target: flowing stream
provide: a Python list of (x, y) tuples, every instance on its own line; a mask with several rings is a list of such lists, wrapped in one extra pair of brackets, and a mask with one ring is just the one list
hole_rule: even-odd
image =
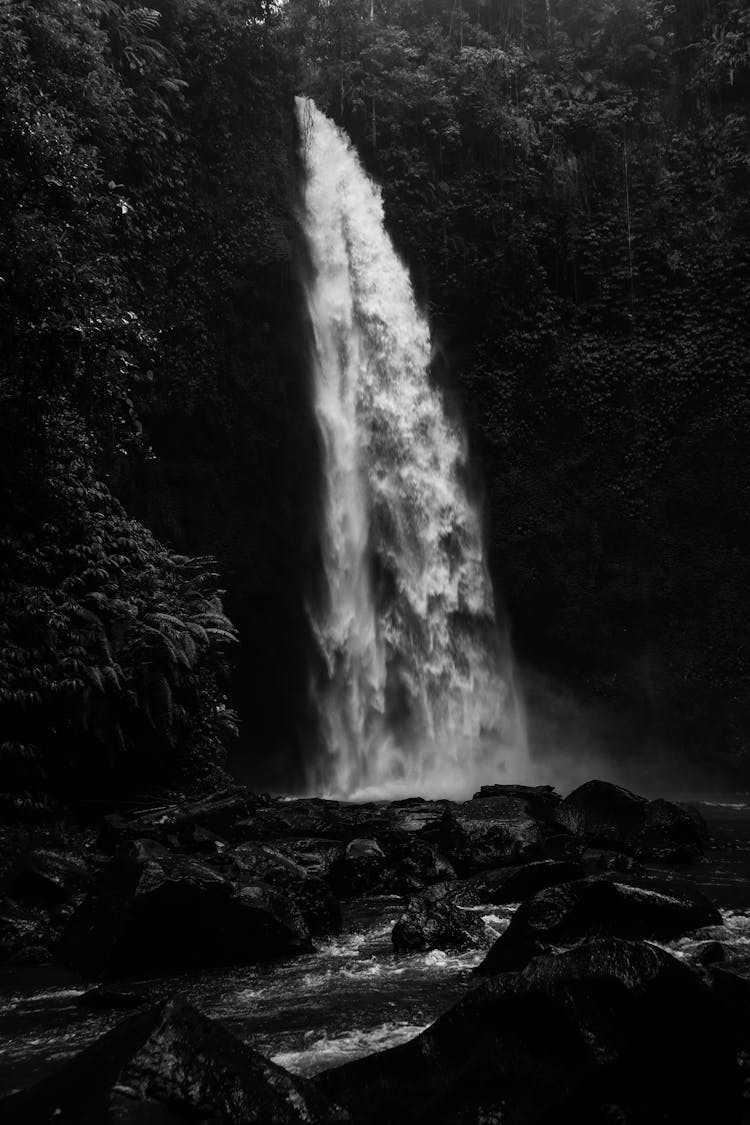
[(416, 305), (410, 279), (385, 230), (380, 192), (364, 171), (348, 139), (309, 99), (297, 98), (306, 173), (304, 225), (313, 269), (307, 297), (313, 336), (315, 407), (321, 435), (325, 478), (323, 542), (326, 597), (312, 612), (326, 671), (316, 686), (324, 747), (309, 777), (312, 791), (345, 796), (458, 795), (486, 781), (524, 781), (528, 775), (522, 710), (514, 689), (508, 640), (497, 624), (492, 590), (484, 558), (479, 510), (466, 488), (466, 443), (429, 376), (431, 345), (428, 323)]

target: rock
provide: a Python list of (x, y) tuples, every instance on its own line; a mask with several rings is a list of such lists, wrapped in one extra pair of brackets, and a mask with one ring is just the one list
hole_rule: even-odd
[(462, 878), (484, 870), (544, 858), (544, 834), (540, 823), (530, 815), (528, 802), (525, 798), (501, 796), (469, 801), (446, 810), (440, 824), (440, 847)]
[(687, 860), (699, 857), (703, 850), (703, 835), (695, 816), (679, 806), (663, 800), (649, 801), (623, 788), (604, 781), (592, 780), (574, 790), (557, 808), (556, 816), (562, 825), (585, 840), (591, 846), (625, 852), (643, 860)]
[(606, 1122), (670, 1125), (738, 1125), (741, 1111), (740, 1075), (731, 1040), (723, 1027), (721, 1008), (707, 986), (688, 968), (659, 948), (617, 940), (593, 943), (559, 955), (535, 959), (524, 971), (489, 979), (469, 993), (421, 1035), (402, 1045), (318, 1075), (317, 1084), (328, 1097), (346, 1107), (358, 1125), (446, 1125), (500, 1122), (504, 1125), (602, 1125)]
[(734, 973), (722, 966), (713, 966), (704, 971), (707, 981), (721, 1008), (724, 1023), (730, 1030), (734, 1038), (737, 1050), (750, 1052), (750, 981)]
[(52, 951), (48, 945), (34, 944), (23, 944), (14, 951), (8, 958), (8, 964), (16, 966), (37, 966), (51, 963), (53, 960), (53, 955)]
[(375, 840), (357, 840), (351, 841), (355, 846), (351, 849), (347, 847), (345, 854), (332, 864), (329, 879), (334, 892), (345, 897), (349, 897), (390, 890), (387, 865), (385, 855)]
[(496, 941), (476, 971), (483, 976), (518, 967), (527, 953), (539, 946), (546, 948), (570, 945), (595, 938), (615, 937), (619, 938), (669, 940), (694, 929), (721, 921), (721, 915), (713, 904), (698, 891), (671, 887), (657, 889), (625, 885), (604, 879), (589, 878), (546, 888), (519, 905), (507, 928)]
[(5, 1099), (0, 1105), (3, 1125), (99, 1125), (108, 1122), (132, 1125), (185, 1125), (201, 1122), (216, 1125), (332, 1125), (348, 1118), (310, 1083), (288, 1073), (237, 1039), (221, 1023), (207, 1018), (183, 1001), (174, 1000), (125, 1019), (111, 1031), (64, 1065), (58, 1072), (25, 1091)]
[(158, 969), (245, 963), (308, 952), (311, 948), (308, 928), (294, 902), (262, 883), (237, 887), (196, 858), (174, 855), (153, 841), (138, 841), (128, 846), (104, 868), (66, 927), (59, 959), (87, 975), (108, 977)]
[(397, 921), (391, 934), (395, 953), (404, 953), (434, 949), (449, 950), (464, 950), (481, 946), (486, 938), (485, 925), (479, 916), (448, 901), (434, 901), (418, 896), (411, 900), (406, 910)]
[(581, 856), (581, 862), (587, 875), (592, 875), (603, 872), (616, 872), (634, 875), (642, 875), (646, 873), (641, 863), (632, 856), (609, 849), (588, 847), (584, 850)]
[(701, 965), (710, 965), (719, 963), (725, 961), (727, 956), (725, 947), (720, 941), (706, 941), (700, 945), (693, 955), (696, 962)]
[(36, 903), (47, 907), (72, 902), (85, 891), (91, 879), (89, 867), (81, 855), (71, 851), (64, 851), (48, 847), (38, 847), (28, 852), (21, 862), (10, 889), (11, 896), (19, 901)]
[(274, 840), (274, 847), (291, 858), (309, 874), (325, 879), (329, 878), (331, 869), (335, 862), (343, 857), (345, 853), (344, 844), (339, 840), (323, 838), (312, 837), (308, 838), (290, 839), (285, 838)]
[(242, 786), (212, 794), (198, 800), (179, 803), (127, 818), (115, 814), (104, 817), (104, 824), (99, 839), (99, 845), (109, 851), (114, 851), (123, 844), (143, 839), (151, 839), (164, 843), (169, 836), (188, 838), (191, 831), (199, 827), (216, 834), (222, 838), (233, 839), (234, 827), (251, 813), (265, 807), (265, 799), (251, 793)]
[(190, 825), (187, 829), (178, 834), (178, 845), (182, 850), (212, 856), (222, 856), (230, 846), (226, 840), (211, 830), (198, 825)]
[(136, 1008), (147, 1006), (149, 1002), (147, 998), (137, 993), (110, 989), (99, 986), (85, 992), (78, 997), (77, 1006), (95, 1010), (132, 1010)]
[(357, 859), (367, 857), (375, 857), (379, 859), (385, 859), (385, 854), (376, 839), (366, 839), (354, 838), (346, 845), (345, 854), (347, 859)]
[(340, 932), (342, 923), (340, 906), (327, 883), (316, 875), (310, 873), (284, 853), (268, 845), (246, 843), (237, 846), (229, 853), (224, 871), (234, 882), (256, 882), (261, 881), (292, 898), (313, 934)]
[(465, 883), (459, 895), (459, 901), (473, 901), (477, 903), (503, 904), (522, 901), (547, 887), (584, 878), (585, 874), (583, 867), (578, 863), (567, 861), (540, 860), (522, 866), (501, 868), (483, 872), (473, 877)]
[(629, 843), (636, 857), (645, 860), (671, 862), (687, 861), (700, 858), (703, 854), (707, 830), (697, 810), (689, 811), (674, 803), (661, 799), (647, 802), (644, 826)]
[(37, 906), (17, 903), (6, 898), (0, 905), (0, 961), (11, 961), (16, 964), (41, 964), (52, 960), (52, 953), (59, 941), (59, 931), (52, 921), (47, 911)]
[(481, 800), (489, 798), (517, 798), (524, 802), (529, 813), (534, 819), (543, 820), (554, 820), (557, 806), (562, 800), (561, 796), (555, 791), (554, 787), (549, 785), (531, 786), (516, 784), (497, 784), (483, 786), (473, 795), (473, 800)]

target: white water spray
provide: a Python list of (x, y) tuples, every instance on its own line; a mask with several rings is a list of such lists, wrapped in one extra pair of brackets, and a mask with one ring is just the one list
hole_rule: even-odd
[(459, 795), (482, 783), (527, 780), (528, 766), (521, 709), (515, 696), (507, 640), (497, 629), (491, 586), (484, 561), (479, 516), (464, 487), (465, 443), (429, 378), (430, 340), (428, 324), (417, 308), (409, 277), (385, 231), (380, 193), (366, 175), (347, 138), (310, 100), (296, 99), (303, 140), (306, 177), (304, 224), (313, 266), (308, 302), (314, 337), (315, 406), (322, 440), (325, 479), (323, 545), (327, 597), (312, 614), (326, 666), (325, 682), (316, 684), (324, 748), (309, 777), (311, 790), (346, 796)]

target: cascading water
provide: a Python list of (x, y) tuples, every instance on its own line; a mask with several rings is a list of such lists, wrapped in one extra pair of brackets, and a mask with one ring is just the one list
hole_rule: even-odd
[(416, 794), (437, 796), (462, 793), (485, 781), (524, 781), (528, 770), (522, 712), (514, 693), (507, 639), (499, 633), (483, 552), (479, 516), (464, 487), (465, 443), (428, 376), (431, 348), (428, 324), (417, 308), (409, 277), (385, 231), (380, 193), (366, 175), (346, 136), (306, 98), (296, 99), (303, 141), (306, 176), (304, 225), (314, 270), (307, 297), (314, 338), (315, 408), (322, 438), (324, 473), (323, 555), (327, 592), (323, 605), (311, 611), (326, 666), (324, 682), (316, 684), (324, 747), (310, 775), (311, 790), (346, 796)]

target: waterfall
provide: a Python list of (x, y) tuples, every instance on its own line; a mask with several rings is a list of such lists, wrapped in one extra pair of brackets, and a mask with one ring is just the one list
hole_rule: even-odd
[(326, 671), (315, 684), (323, 744), (310, 776), (310, 790), (343, 796), (458, 795), (481, 783), (524, 780), (528, 772), (522, 711), (514, 691), (508, 642), (496, 623), (492, 590), (484, 559), (479, 512), (465, 490), (466, 441), (429, 378), (430, 328), (416, 305), (410, 279), (385, 230), (380, 192), (366, 175), (346, 135), (308, 99), (297, 98), (306, 173), (304, 224), (313, 269), (307, 297), (312, 330), (315, 409), (322, 442), (324, 479), (322, 544), (327, 596), (311, 613)]

